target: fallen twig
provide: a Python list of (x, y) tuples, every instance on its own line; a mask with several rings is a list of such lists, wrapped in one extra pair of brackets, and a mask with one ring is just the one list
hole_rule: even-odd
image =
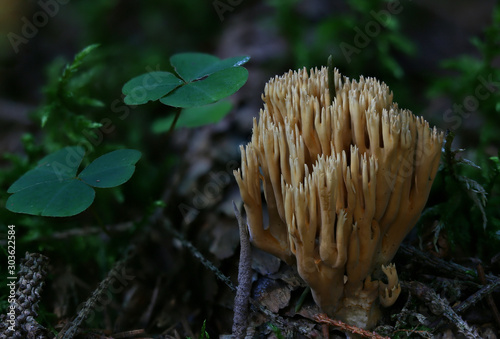
[(232, 291), (236, 291), (236, 287), (229, 278), (222, 273), (210, 260), (206, 259), (204, 255), (190, 242), (184, 238), (184, 236), (171, 225), (169, 220), (163, 217), (160, 222), (165, 230), (169, 233), (177, 238), (185, 248), (187, 248), (195, 258), (199, 260), (204, 266), (215, 274), (217, 278), (226, 284)]
[(411, 293), (426, 303), (429, 309), (433, 314), (445, 316), (450, 322), (457, 326), (458, 330), (468, 338), (477, 339), (481, 338), (474, 329), (469, 326), (448, 304), (448, 302), (437, 295), (435, 291), (424, 284), (416, 281), (407, 283), (401, 282), (402, 286), (410, 290)]
[[(417, 260), (426, 266), (430, 266), (435, 268), (441, 272), (444, 272), (453, 276), (453, 278), (458, 279), (469, 281), (476, 281), (477, 283), (478, 278), (477, 274), (471, 269), (452, 262), (448, 262), (444, 260), (428, 254), (412, 246), (402, 244), (399, 249), (399, 252), (411, 257), (413, 260)], [(486, 275), (486, 279), (490, 284), (496, 280), (496, 277), (492, 275)]]
[(242, 339), (245, 337), (248, 324), (247, 318), (248, 314), (248, 306), (250, 295), (252, 279), (252, 269), (251, 265), (252, 261), (251, 248), (248, 229), (237, 207), (233, 201), (234, 212), (238, 221), (240, 237), (240, 259), (238, 273), (238, 286), (235, 299), (233, 325), (232, 330), (233, 338)]
[(454, 311), (458, 313), (461, 313), (488, 295), (495, 289), (499, 286), (500, 286), (500, 278), (497, 278), (496, 280), (488, 285), (485, 286), (472, 295), (468, 297), (465, 301), (458, 305), (459, 306), (454, 307)]
[(313, 317), (315, 321), (319, 323), (334, 326), (340, 329), (351, 333), (360, 335), (365, 338), (382, 339), (390, 339), (389, 337), (385, 337), (373, 332), (368, 331), (354, 326), (349, 325), (343, 322), (329, 318), (326, 314), (318, 314)]
[(133, 254), (135, 247), (130, 246), (124, 259), (117, 261), (104, 280), (102, 280), (89, 299), (85, 303), (74, 320), (66, 324), (62, 331), (59, 332), (57, 339), (72, 339), (77, 335), (83, 322), (90, 314), (94, 308), (102, 298), (110, 285), (118, 279), (122, 284), (126, 285), (126, 281), (123, 280), (128, 278), (128, 276), (123, 277), (126, 264)]
[[(492, 311), (493, 316), (498, 326), (500, 326), (500, 314), (492, 296), (490, 292), (486, 295), (486, 299)], [(487, 283), (484, 270), (482, 265), (480, 263), (477, 265), (477, 269), (479, 277), (484, 286), (485, 285), (488, 284)], [(500, 279), (497, 279), (495, 285), (499, 285), (497, 284), (500, 283)]]
[[(199, 260), (203, 265), (214, 273), (216, 277), (226, 284), (232, 291), (236, 291), (236, 288), (230, 279), (226, 276), (214, 265), (209, 260), (205, 258), (203, 254), (197, 250), (195, 246), (190, 242), (184, 238), (182, 234), (172, 227), (169, 221), (164, 217), (161, 222), (165, 230), (174, 236), (190, 251), (193, 256)], [(275, 314), (260, 303), (252, 298), (249, 298), (249, 302), (262, 313), (269, 317), (279, 328), (283, 328), (285, 323), (281, 317)]]

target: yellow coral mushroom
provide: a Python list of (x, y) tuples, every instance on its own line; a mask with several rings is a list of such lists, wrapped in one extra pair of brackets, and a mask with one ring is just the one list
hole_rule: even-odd
[[(400, 292), (396, 269), (390, 262), (403, 239), (415, 225), (427, 200), (439, 163), (443, 134), (435, 128), (431, 129), (426, 121), (407, 110), (399, 109), (387, 85), (372, 78), (361, 78), (357, 81), (342, 76), (334, 69), (335, 98), (331, 98), (328, 86), (328, 69), (324, 67), (308, 72), (304, 69), (273, 78), (266, 84), (263, 97), (264, 108), (260, 110), (259, 120), (254, 119), (252, 141), (245, 147), (241, 147), (242, 165), (235, 173), (245, 207), (252, 242), (255, 246), (280, 258), (291, 265), (296, 265), (298, 273), (310, 285), (315, 302), (329, 315), (365, 329), (375, 326), (380, 314), (379, 305), (389, 306), (394, 303)], [(268, 225), (264, 225), (261, 193), (263, 189), (269, 217)], [(380, 270), (387, 276), (388, 284), (372, 279), (374, 272)]]

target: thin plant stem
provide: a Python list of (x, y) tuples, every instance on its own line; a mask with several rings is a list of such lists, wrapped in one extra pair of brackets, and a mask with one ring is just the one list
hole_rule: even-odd
[(168, 135), (170, 135), (175, 129), (176, 124), (180, 116), (182, 109), (180, 108), (179, 107), (176, 111), (175, 115), (174, 120), (172, 123), (168, 132)]

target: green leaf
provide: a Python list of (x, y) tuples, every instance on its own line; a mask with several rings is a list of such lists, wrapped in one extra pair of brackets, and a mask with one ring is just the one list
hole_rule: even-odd
[(7, 209), (13, 212), (54, 217), (65, 217), (75, 215), (87, 209), (93, 202), (95, 195), (94, 190), (83, 182), (73, 179), (66, 179), (60, 182), (44, 182), (26, 189), (20, 191), (9, 197), (6, 204)]
[(245, 63), (251, 58), (247, 56), (234, 57), (222, 60), (212, 55), (201, 53), (180, 53), (174, 55), (170, 58), (170, 62), (175, 69), (178, 75), (186, 82), (190, 82), (201, 78), (222, 70), (243, 65)]
[(78, 53), (76, 54), (74, 59), (72, 63), (66, 65), (61, 76), (59, 80), (59, 85), (60, 89), (64, 88), (72, 77), (74, 73), (76, 73), (86, 57), (92, 53), (94, 49), (98, 48), (101, 45), (97, 44), (93, 44), (86, 47)]
[(108, 153), (96, 159), (79, 174), (79, 179), (91, 186), (95, 187), (106, 188), (114, 187), (122, 184), (129, 180), (135, 171), (135, 165), (141, 156), (141, 152), (129, 149), (123, 149)]
[(232, 57), (222, 60), (212, 55), (201, 53), (182, 53), (171, 56), (170, 62), (182, 80), (169, 72), (156, 71), (140, 75), (130, 80), (123, 86), (122, 91), (125, 96), (124, 103), (131, 105), (137, 105), (160, 99), (166, 105), (177, 107), (191, 107), (207, 105), (234, 93), (245, 83), (248, 77), (248, 72), (240, 66), (246, 63), (251, 58), (247, 56)]
[(44, 183), (59, 183), (67, 179), (75, 177), (77, 170), (81, 163), (84, 153), (84, 149), (81, 147), (67, 147), (47, 156), (40, 160), (35, 168), (29, 171), (22, 176), (10, 186), (7, 192), (9, 193), (13, 193)]
[[(176, 129), (184, 127), (191, 128), (218, 122), (231, 110), (232, 104), (228, 101), (220, 101), (213, 104), (197, 107), (187, 108), (183, 109), (174, 128)], [(154, 133), (161, 133), (169, 131), (172, 124), (175, 118), (172, 114), (168, 117), (159, 119), (154, 122), (152, 128)]]
[(248, 71), (242, 67), (233, 67), (213, 73), (202, 80), (189, 83), (183, 86), (178, 88), (165, 97), (159, 100), (164, 104), (175, 107), (180, 107), (185, 108), (190, 107), (201, 106), (213, 103), (234, 93), (244, 85), (248, 77)]
[(134, 150), (119, 150), (103, 155), (97, 159), (81, 172), (78, 178), (76, 174), (84, 155), (84, 149), (80, 147), (67, 147), (45, 157), (39, 161), (37, 167), (27, 172), (11, 185), (7, 193), (15, 193), (7, 199), (6, 208), (12, 212), (55, 217), (63, 217), (75, 215), (87, 209), (92, 203), (96, 194), (92, 187), (114, 187), (127, 181), (132, 175), (135, 169), (135, 163), (139, 160), (141, 153)]
[(202, 326), (200, 335), (200, 339), (210, 339), (210, 337), (207, 331), (206, 330), (206, 319), (205, 319)]
[(183, 84), (183, 81), (178, 78), (173, 74), (169, 72), (155, 71), (153, 72), (145, 73), (130, 80), (123, 86), (122, 91), (125, 96), (124, 101), (127, 105), (137, 105), (146, 103), (149, 101), (155, 101), (166, 95), (179, 86)]

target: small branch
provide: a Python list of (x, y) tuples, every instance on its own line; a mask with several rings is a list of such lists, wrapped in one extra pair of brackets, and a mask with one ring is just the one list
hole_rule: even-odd
[(135, 330), (132, 330), (116, 333), (112, 335), (113, 339), (128, 338), (132, 338), (136, 337), (140, 335), (144, 336), (146, 334), (144, 329), (139, 329)]
[(140, 326), (146, 328), (147, 326), (150, 322), (154, 309), (155, 305), (156, 306), (159, 293), (161, 286), (161, 277), (157, 277), (154, 290), (153, 291), (150, 302), (149, 302), (148, 306), (143, 314), (140, 319)]
[(229, 278), (222, 273), (214, 264), (204, 257), (204, 256), (192, 243), (185, 239), (183, 235), (171, 226), (170, 222), (164, 218), (160, 221), (166, 231), (177, 238), (181, 242), (183, 246), (187, 248), (195, 258), (199, 260), (204, 266), (215, 274), (217, 278), (226, 284), (232, 291), (236, 291), (236, 288)]
[(334, 326), (344, 331), (359, 335), (366, 338), (381, 339), (390, 339), (389, 337), (385, 337), (373, 332), (368, 331), (354, 326), (349, 325), (343, 322), (329, 318), (326, 314), (318, 314), (313, 317), (316, 322), (329, 325)]
[[(436, 269), (440, 272), (449, 274), (457, 279), (468, 281), (477, 281), (478, 278), (475, 272), (471, 269), (452, 262), (448, 262), (439, 258), (433, 256), (421, 251), (413, 246), (402, 244), (400, 247), (399, 252), (410, 257), (414, 260), (426, 266), (432, 267)], [(494, 282), (497, 278), (491, 275), (486, 275), (486, 280), (490, 283)]]
[(122, 283), (127, 283), (122, 281), (128, 277), (123, 277), (125, 267), (127, 262), (132, 256), (134, 252), (133, 249), (135, 247), (130, 247), (124, 259), (118, 261), (110, 271), (105, 279), (101, 281), (98, 287), (94, 291), (83, 307), (79, 312), (76, 318), (72, 322), (68, 323), (58, 335), (56, 339), (72, 339), (77, 335), (83, 322), (90, 314), (95, 306), (102, 298), (107, 291), (109, 286), (118, 279)]
[[(165, 230), (174, 236), (190, 251), (192, 255), (196, 258), (207, 268), (213, 272), (216, 276), (218, 278), (228, 286), (232, 291), (236, 291), (236, 288), (229, 278), (226, 276), (197, 250), (192, 244), (183, 237), (181, 233), (176, 230), (170, 225), (169, 221), (164, 219), (160, 220)], [(263, 305), (257, 301), (252, 298), (249, 298), (250, 304), (260, 311), (262, 313), (272, 320), (274, 324), (280, 328), (285, 328), (285, 322), (280, 316), (275, 314)]]
[(240, 236), (240, 258), (238, 274), (238, 286), (235, 299), (234, 308), (234, 314), (232, 331), (233, 333), (233, 338), (240, 339), (246, 338), (245, 337), (248, 324), (247, 320), (248, 316), (248, 305), (252, 281), (252, 270), (251, 266), (252, 260), (251, 248), (248, 229), (236, 205), (233, 200), (233, 206), (236, 217), (238, 221)]
[(433, 314), (446, 317), (451, 323), (457, 326), (458, 330), (468, 338), (476, 339), (480, 339), (480, 337), (475, 330), (468, 325), (449, 305), (447, 301), (438, 296), (434, 290), (421, 283), (416, 281), (413, 281), (409, 283), (404, 283), (404, 287), (408, 288), (410, 292), (426, 303), (429, 309)]
[(454, 312), (461, 313), (488, 295), (499, 286), (500, 286), (500, 278), (497, 278), (494, 282), (489, 284), (485, 286), (475, 293), (467, 298), (466, 300), (454, 308)]
[[(491, 294), (492, 293), (488, 293), (486, 297), (488, 303), (492, 311), (497, 326), (500, 326), (500, 315), (493, 298)], [(477, 269), (479, 277), (484, 286), (487, 284), (485, 273), (482, 265), (480, 263), (477, 265)], [(499, 280), (500, 282), (500, 279), (497, 279), (497, 285)]]
[[(452, 309), (455, 314), (460, 314), (477, 302), (489, 295), (496, 288), (500, 285), (500, 279), (492, 275), (484, 275), (485, 281), (481, 283), (484, 284), (489, 283), (489, 285), (482, 287), (477, 283), (478, 277), (473, 270), (451, 262), (446, 261), (423, 252), (411, 246), (402, 244), (399, 251), (425, 266), (430, 266), (442, 273), (447, 274), (455, 279), (459, 279), (473, 283), (480, 290), (468, 298), (463, 302)], [(444, 319), (440, 319), (432, 326), (435, 328), (439, 327), (442, 323)], [(495, 320), (500, 321), (497, 318), (495, 314)]]

